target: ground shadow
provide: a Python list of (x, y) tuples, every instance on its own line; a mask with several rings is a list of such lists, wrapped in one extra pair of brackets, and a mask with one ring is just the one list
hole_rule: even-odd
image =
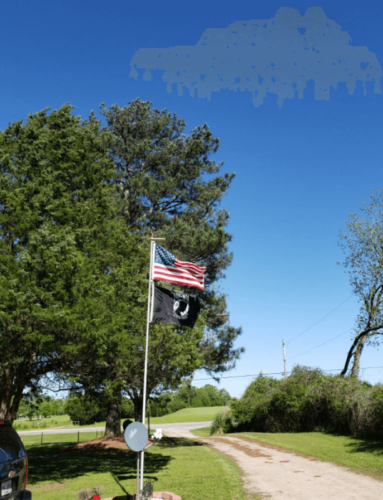
[(344, 432), (337, 432), (329, 430), (317, 430), (327, 435), (338, 437), (346, 437), (354, 441), (345, 445), (350, 453), (354, 453), (365, 452), (372, 453), (378, 455), (383, 455), (383, 439), (362, 438), (349, 436), (351, 434)]
[(383, 440), (377, 440), (358, 438), (354, 438), (354, 442), (346, 445), (351, 453), (358, 453), (365, 452), (372, 453), (376, 455), (383, 455)]
[(197, 446), (203, 446), (203, 444), (194, 440), (186, 438), (175, 438), (163, 437), (160, 442), (156, 445), (160, 448), (184, 447)]
[[(136, 478), (137, 454), (123, 449), (92, 449), (88, 447), (80, 449), (63, 445), (51, 444), (49, 445), (41, 445), (28, 447), (29, 467), (29, 484), (33, 485), (41, 481), (62, 482), (69, 479), (74, 479), (90, 473), (100, 473), (111, 472), (118, 481), (131, 477)], [(145, 473), (153, 479), (157, 479), (156, 474), (168, 465), (173, 457), (148, 451), (145, 456)]]

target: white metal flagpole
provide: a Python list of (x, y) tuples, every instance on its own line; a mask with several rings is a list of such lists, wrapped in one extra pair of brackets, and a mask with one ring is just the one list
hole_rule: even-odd
[[(148, 298), (147, 316), (146, 333), (145, 355), (144, 372), (143, 397), (142, 422), (145, 426), (146, 403), (147, 381), (148, 350), (149, 336), (149, 330), (151, 310), (151, 299), (153, 280), (153, 260), (155, 248), (155, 241), (151, 238), (150, 257), (150, 270), (149, 275)], [(142, 492), (143, 488), (144, 462), (144, 450), (141, 453), (141, 469), (140, 488), (140, 492)]]
[[(144, 374), (143, 397), (142, 422), (145, 426), (146, 414), (147, 384), (148, 355), (149, 333), (149, 327), (151, 319), (152, 311), (153, 290), (154, 286), (153, 279), (153, 272), (155, 253), (155, 247), (156, 245), (155, 240), (164, 240), (164, 238), (155, 238), (151, 237), (150, 262), (149, 282), (148, 291), (148, 302), (147, 315), (146, 336), (145, 355)], [(141, 493), (143, 488), (144, 468), (144, 450), (141, 453), (141, 466), (140, 491)]]

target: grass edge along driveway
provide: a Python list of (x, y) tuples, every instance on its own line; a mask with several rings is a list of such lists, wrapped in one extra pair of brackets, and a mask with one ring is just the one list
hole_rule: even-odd
[[(30, 466), (28, 485), (39, 500), (75, 500), (77, 491), (82, 488), (101, 485), (105, 488), (103, 497), (135, 492), (136, 454), (127, 452), (127, 448), (111, 449), (96, 448), (91, 446), (78, 449), (66, 444), (27, 445)], [(153, 481), (155, 490), (169, 490), (181, 495), (183, 500), (214, 500), (225, 498), (232, 500), (258, 500), (256, 496), (249, 497), (243, 490), (240, 470), (232, 460), (216, 451), (193, 440), (181, 438), (165, 438), (145, 454), (145, 477)]]
[[(383, 441), (353, 438), (348, 436), (342, 436), (329, 434), (321, 432), (301, 433), (266, 433), (244, 432), (242, 433), (229, 434), (226, 436), (242, 436), (250, 438), (263, 443), (299, 453), (303, 455), (317, 458), (321, 460), (334, 463), (351, 469), (356, 472), (378, 479), (383, 480)], [(194, 435), (203, 437), (210, 436), (210, 427), (191, 430)]]

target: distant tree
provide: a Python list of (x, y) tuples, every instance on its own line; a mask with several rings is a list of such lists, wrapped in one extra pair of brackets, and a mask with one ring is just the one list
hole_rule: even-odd
[(96, 420), (98, 415), (100, 412), (100, 408), (98, 403), (95, 399), (82, 394), (77, 394), (68, 398), (65, 404), (65, 411), (69, 416), (72, 421), (77, 421), (83, 424), (87, 424), (92, 423)]
[(168, 409), (168, 405), (171, 401), (171, 395), (170, 391), (165, 391), (157, 396), (151, 397), (150, 402), (150, 415), (153, 417), (159, 417), (171, 413)]
[(19, 416), (26, 416), (31, 420), (35, 417), (40, 416), (40, 407), (44, 400), (43, 396), (36, 390), (31, 390), (24, 394), (23, 393), (23, 398), (21, 401), (18, 411)]
[(231, 399), (229, 394), (225, 389), (220, 390), (216, 387), (210, 384), (208, 384), (200, 388), (197, 388), (191, 385), (191, 380), (186, 380), (181, 385), (178, 391), (176, 391), (172, 394), (171, 399), (167, 406), (169, 414), (181, 409), (189, 407), (203, 407), (224, 406), (229, 403), (230, 399)]
[(222, 389), (219, 391), (221, 399), (221, 404), (224, 406), (228, 405), (230, 403), (231, 399), (231, 397), (228, 391), (224, 389)]
[(352, 376), (356, 376), (358, 372), (361, 354), (365, 345), (377, 345), (382, 341), (383, 327), (383, 191), (378, 191), (370, 197), (372, 201), (368, 204), (364, 204), (360, 214), (352, 213), (347, 223), (347, 230), (340, 232), (340, 245), (346, 255), (343, 264), (349, 274), (351, 287), (361, 304), (360, 310), (356, 321), (355, 336), (347, 355), (342, 375), (346, 375), (351, 361), (353, 358)]
[(52, 415), (63, 415), (64, 413), (64, 401), (61, 399), (52, 399), (50, 402), (52, 410)]
[(123, 397), (121, 403), (121, 417), (124, 418), (129, 418), (133, 417), (134, 411), (134, 406), (132, 402), (129, 398)]
[(52, 401), (49, 401), (45, 400), (39, 405), (38, 410), (39, 414), (46, 418), (52, 415), (54, 415), (54, 406), (52, 405)]

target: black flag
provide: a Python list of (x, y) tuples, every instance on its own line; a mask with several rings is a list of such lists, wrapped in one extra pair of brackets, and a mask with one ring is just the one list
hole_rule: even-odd
[(178, 325), (183, 326), (193, 327), (198, 317), (201, 307), (198, 295), (194, 294), (189, 294), (168, 290), (160, 287), (154, 286), (153, 311), (152, 321)]

